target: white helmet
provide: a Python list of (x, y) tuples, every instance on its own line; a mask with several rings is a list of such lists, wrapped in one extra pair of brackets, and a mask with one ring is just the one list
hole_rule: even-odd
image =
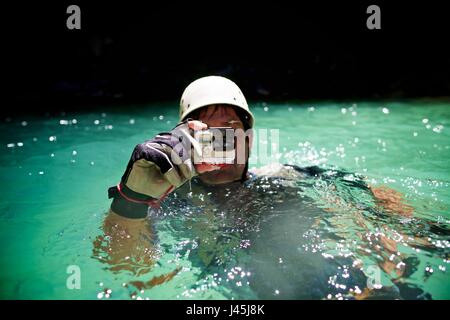
[(224, 77), (218, 76), (206, 76), (198, 79), (191, 83), (183, 92), (180, 102), (180, 121), (185, 120), (193, 111), (206, 106), (214, 104), (226, 104), (235, 106), (245, 111), (248, 115), (248, 123), (250, 127), (253, 127), (254, 121), (254, 116), (250, 111), (246, 100), (242, 92), (234, 82)]

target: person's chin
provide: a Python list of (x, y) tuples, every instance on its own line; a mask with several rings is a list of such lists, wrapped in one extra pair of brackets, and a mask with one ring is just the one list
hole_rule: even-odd
[(213, 172), (206, 172), (200, 175), (199, 177), (202, 182), (206, 184), (215, 185), (230, 183), (235, 181), (237, 180), (232, 177), (231, 177), (227, 174), (219, 172), (211, 171)]

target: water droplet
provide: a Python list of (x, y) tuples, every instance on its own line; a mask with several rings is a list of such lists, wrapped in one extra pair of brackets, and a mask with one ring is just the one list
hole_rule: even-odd
[(444, 126), (442, 125), (438, 125), (433, 128), (433, 132), (438, 133), (439, 133), (443, 130)]

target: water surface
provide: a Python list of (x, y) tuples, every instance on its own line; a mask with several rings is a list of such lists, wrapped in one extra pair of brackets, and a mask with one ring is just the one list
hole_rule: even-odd
[[(64, 114), (5, 118), (0, 125), (1, 140), (0, 171), (3, 187), (0, 203), (0, 297), (24, 299), (278, 299), (350, 299), (357, 298), (450, 299), (449, 263), (450, 147), (450, 103), (414, 101), (381, 103), (332, 103), (284, 104), (256, 103), (251, 105), (256, 117), (256, 129), (265, 128), (279, 129), (279, 154), (273, 156), (280, 162), (304, 167), (315, 166), (324, 170), (317, 176), (299, 173), (286, 179), (255, 177), (243, 185), (233, 185), (220, 188), (203, 188), (194, 182), (190, 189), (187, 184), (167, 199), (157, 217), (147, 226), (149, 233), (130, 252), (113, 245), (102, 227), (110, 202), (105, 191), (120, 179), (134, 145), (174, 126), (177, 121), (177, 103), (123, 108), (119, 111), (72, 112)], [(386, 208), (377, 203), (367, 186), (388, 187), (402, 193), (404, 206)], [(81, 290), (69, 290), (66, 286), (67, 268), (75, 264), (81, 269)], [(374, 275), (379, 275), (375, 290), (366, 289)]]

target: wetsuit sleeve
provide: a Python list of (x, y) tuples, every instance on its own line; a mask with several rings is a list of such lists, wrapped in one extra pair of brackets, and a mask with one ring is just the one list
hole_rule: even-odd
[(158, 134), (154, 138), (137, 145), (134, 149), (125, 171), (118, 185), (109, 189), (109, 198), (114, 198), (111, 207), (112, 211), (120, 215), (131, 218), (140, 218), (147, 217), (148, 207), (158, 207), (161, 200), (169, 193), (180, 186), (193, 177), (197, 175), (191, 159), (192, 145), (196, 143), (191, 136), (186, 121), (176, 126), (172, 131)]

